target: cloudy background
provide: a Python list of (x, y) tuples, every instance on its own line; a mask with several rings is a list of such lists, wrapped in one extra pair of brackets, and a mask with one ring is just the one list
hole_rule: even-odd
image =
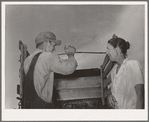
[[(128, 59), (137, 59), (141, 63), (144, 73), (144, 54), (145, 26), (145, 5), (80, 5), (46, 5), (7, 5), (5, 9), (5, 83), (5, 108), (11, 109), (18, 108), (18, 100), (15, 98), (18, 97), (16, 89), (20, 81), (19, 78), (19, 71), (20, 65), (19, 61), (18, 61), (20, 57), (19, 42), (20, 39), (25, 45), (26, 43), (29, 53), (33, 52), (35, 48), (35, 42), (34, 42), (36, 35), (42, 31), (52, 31), (56, 35), (57, 39), (62, 40), (62, 45), (56, 48), (58, 54), (59, 53), (63, 52), (63, 47), (64, 45), (68, 46), (70, 44), (76, 47), (77, 51), (106, 51), (106, 43), (112, 36), (114, 34), (125, 39), (125, 40), (130, 42), (131, 46), (128, 52)], [(101, 54), (76, 54), (75, 56), (78, 62), (78, 69), (76, 70), (82, 69), (99, 68), (103, 61), (105, 55)]]

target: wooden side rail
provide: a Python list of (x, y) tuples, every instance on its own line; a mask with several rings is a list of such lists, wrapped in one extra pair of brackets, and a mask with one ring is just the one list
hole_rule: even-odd
[(100, 81), (100, 69), (96, 68), (92, 69), (80, 70), (76, 70), (73, 74), (67, 75), (63, 75), (54, 73), (54, 81), (55, 79), (54, 85), (59, 97), (58, 98), (59, 102), (60, 101), (66, 100), (64, 101), (71, 100), (83, 99), (96, 98), (101, 98)]
[(21, 52), (20, 58), (19, 62), (20, 60), (20, 67), (19, 71), (20, 83), (21, 84), (17, 85), (17, 94), (21, 95), (20, 96), (20, 98), (17, 97), (17, 100), (18, 98), (21, 102), (21, 108), (24, 108), (24, 100), (25, 86), (25, 81), (24, 66), (24, 60), (27, 59), (25, 58), (29, 56), (29, 52), (27, 50), (27, 46), (25, 44), (24, 45), (20, 39), (19, 44), (19, 48)]
[(102, 98), (101, 89), (101, 84), (100, 69), (96, 68), (92, 68), (94, 69), (84, 69), (73, 71), (75, 72), (69, 75), (63, 75), (54, 73), (54, 80), (55, 80), (54, 84), (57, 95), (57, 101), (60, 105), (59, 109), (60, 108), (74, 108), (78, 109), (82, 108), (89, 109), (102, 109), (101, 96)]
[(110, 72), (114, 65), (114, 63), (110, 61), (109, 57), (107, 54), (104, 59), (104, 61), (102, 65), (100, 66), (101, 80), (101, 88), (102, 100), (102, 104), (105, 105), (105, 98), (109, 95), (110, 91), (110, 89), (108, 89), (108, 85), (111, 83), (111, 79)]

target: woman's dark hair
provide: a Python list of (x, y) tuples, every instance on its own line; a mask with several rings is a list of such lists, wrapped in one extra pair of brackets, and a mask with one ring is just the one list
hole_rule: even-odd
[(118, 46), (121, 50), (121, 51), (124, 55), (125, 57), (127, 54), (127, 49), (131, 48), (130, 47), (130, 43), (121, 38), (120, 38), (116, 36), (117, 37), (114, 37), (107, 42), (110, 44), (115, 48)]

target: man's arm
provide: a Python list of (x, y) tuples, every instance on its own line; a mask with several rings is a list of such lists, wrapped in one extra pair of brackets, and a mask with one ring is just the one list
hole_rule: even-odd
[(69, 48), (64, 47), (65, 53), (67, 54), (68, 58), (69, 59), (65, 59), (65, 60), (61, 58), (57, 55), (53, 54), (52, 56), (48, 56), (50, 57), (49, 59), (50, 63), (49, 61), (50, 65), (51, 63), (50, 67), (53, 72), (65, 75), (71, 74), (75, 71), (77, 66), (78, 66), (77, 62), (74, 56), (75, 52), (76, 49), (72, 46), (67, 47)]

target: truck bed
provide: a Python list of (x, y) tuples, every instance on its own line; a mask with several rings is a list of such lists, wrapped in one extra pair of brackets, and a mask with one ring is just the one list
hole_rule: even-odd
[(74, 108), (81, 109), (88, 108), (95, 109), (100, 108), (104, 108), (101, 103), (101, 91), (100, 87), (101, 87), (100, 73), (100, 69), (96, 68), (94, 69), (90, 69), (76, 70), (73, 74), (69, 75), (54, 74), (54, 78), (55, 82), (54, 81), (55, 90), (57, 94), (57, 98), (56, 99), (58, 104), (56, 105), (60, 108)]

